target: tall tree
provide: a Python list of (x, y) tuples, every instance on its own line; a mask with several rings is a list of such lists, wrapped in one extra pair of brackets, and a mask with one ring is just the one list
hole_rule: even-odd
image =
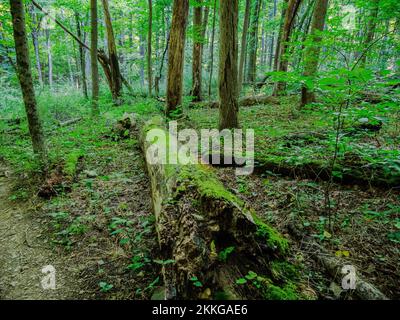
[[(320, 44), (322, 40), (321, 33), (324, 29), (328, 6), (329, 0), (317, 0), (315, 6), (312, 22), (311, 30), (309, 35), (309, 39), (311, 44), (307, 50), (304, 58), (305, 64), (304, 76), (312, 79), (315, 78), (318, 68), (320, 54), (321, 48)], [(303, 85), (302, 90), (302, 96), (301, 105), (303, 106), (310, 103), (315, 102), (315, 94), (313, 90), (305, 85)]]
[(202, 44), (204, 40), (202, 37), (203, 33), (202, 28), (203, 28), (202, 19), (203, 8), (202, 7), (202, 0), (197, 0), (195, 4), (194, 12), (193, 17), (193, 29), (194, 33), (193, 48), (192, 71), (192, 90), (191, 94), (193, 97), (193, 101), (198, 102), (202, 100), (201, 94), (202, 86)]
[(147, 42), (148, 40), (147, 53), (147, 60), (148, 80), (148, 90), (149, 96), (152, 96), (152, 88), (153, 84), (152, 75), (152, 67), (153, 69), (152, 62), (152, 27), (153, 15), (152, 0), (148, 0), (149, 11), (148, 15), (149, 20), (148, 25), (148, 37)]
[[(86, 76), (86, 64), (84, 48), (80, 43), (79, 46), (79, 59), (80, 63), (81, 75), (82, 88), (84, 96), (87, 100), (88, 94)], [(81, 23), (79, 14), (76, 10), (75, 15), (75, 19), (77, 30), (77, 37), (83, 42)]]
[(209, 73), (208, 93), (209, 99), (211, 99), (212, 87), (212, 82), (214, 66), (214, 51), (215, 35), (216, 17), (217, 11), (216, 13), (217, 4), (217, 0), (214, 0), (213, 9), (213, 20), (211, 34), (210, 56)]
[(32, 4), (30, 7), (29, 5), (29, 10), (31, 17), (32, 21), (31, 34), (35, 55), (36, 65), (38, 76), (40, 86), (43, 86), (43, 76), (39, 50), (39, 35), (41, 20), (42, 18), (38, 17), (38, 14), (34, 12), (34, 7)]
[[(371, 43), (373, 42), (376, 30), (377, 23), (377, 19), (379, 14), (379, 6), (380, 0), (371, 0), (371, 7), (370, 11), (369, 16), (367, 19), (366, 36), (364, 42), (364, 48), (367, 50)], [(364, 53), (361, 58), (360, 67), (365, 68), (367, 60), (367, 53)]]
[(51, 40), (50, 29), (46, 29), (45, 31), (46, 37), (46, 43), (48, 62), (48, 83), (51, 90), (53, 87), (53, 62), (52, 49)]
[(239, 126), (238, 113), (238, 0), (233, 0), (229, 1), (221, 1), (220, 6), (220, 31), (219, 64), (219, 86), (220, 108), (219, 124), (220, 130), (240, 127)]
[(259, 20), (261, 5), (262, 0), (255, 0), (252, 12), (252, 16), (250, 28), (249, 45), (248, 43), (249, 49), (248, 63), (247, 74), (247, 79), (250, 83), (254, 83), (256, 79), (256, 66), (257, 58), (258, 42)]
[(112, 22), (108, 2), (108, 0), (102, 0), (104, 14), (104, 18), (107, 34), (107, 42), (111, 73), (112, 83), (112, 93), (113, 99), (115, 103), (119, 103), (119, 99), (121, 96), (122, 84), (122, 80), (118, 58), (116, 45)]
[(173, 12), (170, 35), (169, 44), (168, 67), (167, 99), (166, 115), (170, 116), (181, 106), (182, 102), (183, 80), (184, 54), (186, 30), (189, 8), (189, 0), (174, 0), (173, 7)]
[(239, 66), (238, 92), (240, 93), (242, 89), (244, 71), (245, 61), (247, 50), (247, 44), (248, 32), (250, 17), (251, 4), (251, 0), (246, 0), (245, 11), (242, 33), (241, 46), (241, 50)]
[[(289, 44), (293, 29), (296, 15), (300, 7), (302, 0), (289, 0), (287, 8), (285, 11), (284, 21), (282, 31), (280, 45), (279, 60), (278, 67), (277, 71), (284, 72), (288, 72), (289, 59), (288, 55), (289, 51)], [(283, 93), (286, 89), (286, 82), (280, 80), (275, 86), (274, 95), (279, 95)]]
[(98, 11), (97, 0), (90, 0), (91, 9), (90, 7), (91, 15), (91, 61), (92, 83), (92, 111), (95, 116), (98, 112), (99, 85), (98, 55)]
[(10, 0), (10, 5), (12, 18), (17, 64), (18, 75), (24, 101), (25, 108), (27, 116), (30, 134), (34, 152), (45, 165), (46, 162), (47, 155), (45, 141), (42, 127), (37, 108), (30, 63), (29, 50), (25, 25), (25, 16), (23, 0)]

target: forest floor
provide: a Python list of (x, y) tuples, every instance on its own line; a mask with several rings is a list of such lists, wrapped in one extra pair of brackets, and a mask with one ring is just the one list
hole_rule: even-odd
[[(0, 299), (149, 299), (160, 281), (158, 264), (154, 263), (152, 258), (157, 256), (157, 241), (154, 231), (154, 218), (152, 213), (149, 186), (140, 152), (133, 137), (116, 142), (111, 130), (114, 115), (109, 115), (92, 130), (92, 124), (85, 121), (63, 128), (46, 127), (53, 132), (51, 144), (59, 147), (51, 171), (60, 166), (66, 167), (77, 152), (83, 156), (78, 162), (74, 181), (65, 181), (49, 199), (40, 198), (38, 194), (41, 184), (34, 173), (26, 174), (24, 168), (23, 152), (13, 153), (14, 145), (25, 145), (26, 134), (23, 128), (5, 136), (12, 138), (7, 144), (10, 154), (16, 155), (17, 171), (12, 173), (3, 165), (0, 171)], [(56, 290), (43, 290), (41, 285), (42, 267), (53, 265), (56, 272)], [(116, 120), (124, 111), (117, 110)]]
[[(1, 157), (7, 165), (0, 170), (0, 299), (150, 299), (157, 291), (157, 287), (162, 284), (153, 216), (151, 209), (150, 187), (144, 168), (143, 159), (135, 137), (127, 136), (122, 139), (112, 134), (113, 124), (126, 112), (133, 112), (145, 116), (159, 114), (161, 105), (152, 99), (135, 99), (117, 108), (102, 101), (102, 117), (95, 124), (83, 110), (88, 110), (87, 103), (66, 94), (61, 107), (58, 102), (62, 97), (47, 97), (41, 103), (45, 117), (45, 129), (49, 139), (51, 168), (77, 166), (72, 181), (67, 181), (48, 199), (38, 198), (38, 181), (34, 173), (38, 169), (31, 166), (30, 144), (26, 124), (3, 126)], [(377, 188), (365, 185), (335, 183), (330, 188), (331, 215), (326, 214), (326, 198), (327, 182), (312, 176), (306, 177), (297, 171), (288, 172), (273, 169), (289, 164), (292, 168), (305, 167), (312, 162), (319, 165), (331, 157), (333, 135), (326, 114), (309, 111), (299, 115), (291, 106), (295, 104), (290, 98), (279, 105), (256, 106), (240, 110), (243, 124), (256, 130), (256, 160), (276, 164), (246, 177), (237, 177), (231, 168), (218, 169), (217, 173), (228, 189), (249, 203), (263, 219), (281, 232), (291, 243), (290, 261), (302, 270), (301, 277), (311, 291), (310, 296), (320, 299), (347, 299), (351, 297), (334, 283), (341, 279), (327, 275), (315, 261), (305, 240), (311, 238), (342, 262), (355, 265), (365, 279), (375, 285), (390, 298), (400, 299), (399, 269), (400, 257), (399, 239), (400, 199), (399, 190), (395, 188)], [(376, 168), (387, 167), (396, 175), (398, 134), (384, 127), (383, 133), (352, 135), (344, 142), (357, 159), (368, 159), (375, 162)], [(186, 109), (188, 126), (199, 128), (214, 128), (217, 122), (218, 109)], [(57, 291), (43, 291), (40, 286), (41, 268), (52, 264), (56, 269)], [(59, 127), (57, 123), (75, 118), (77, 114), (82, 115), (82, 120), (65, 127)], [(303, 133), (317, 133), (324, 129), (322, 138), (311, 139)], [(347, 169), (348, 162), (342, 162), (340, 169)], [(81, 156), (76, 164), (72, 162), (77, 154)], [(390, 179), (386, 171), (384, 178)]]
[[(43, 219), (40, 215), (40, 211), (35, 210), (36, 203), (32, 202), (16, 203), (9, 200), (12, 194), (11, 186), (13, 182), (10, 176), (10, 172), (4, 167), (0, 167), (0, 253), (0, 299), (32, 299), (36, 300), (61, 299), (74, 298), (79, 290), (78, 285), (79, 279), (73, 265), (68, 258), (55, 252), (47, 240), (43, 226)], [(57, 290), (44, 290), (41, 285), (41, 279), (46, 275), (41, 272), (43, 267), (53, 265), (57, 273)]]

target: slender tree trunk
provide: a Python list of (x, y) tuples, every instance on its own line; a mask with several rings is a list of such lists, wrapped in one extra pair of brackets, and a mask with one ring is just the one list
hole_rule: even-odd
[(51, 90), (53, 87), (53, 60), (52, 56), (51, 43), (50, 30), (48, 29), (45, 31), (46, 35), (46, 42), (48, 61), (48, 83)]
[(98, 103), (99, 93), (99, 81), (98, 58), (98, 11), (97, 0), (91, 0), (90, 5), (91, 3), (91, 62), (92, 84), (92, 111), (94, 115), (97, 115), (99, 111)]
[(174, 112), (180, 108), (182, 103), (183, 79), (184, 55), (186, 32), (189, 8), (189, 0), (174, 0), (173, 7), (173, 12), (169, 44), (168, 69), (167, 100), (167, 105), (166, 112), (167, 116), (172, 116)]
[[(88, 99), (87, 81), (86, 78), (86, 64), (84, 50), (83, 46), (79, 44), (79, 56), (82, 82), (82, 86), (83, 94), (86, 99)], [(77, 34), (78, 38), (82, 41), (84, 41), (82, 38), (81, 24), (78, 12), (75, 12), (75, 16), (77, 29)]]
[(247, 79), (249, 83), (254, 83), (256, 79), (256, 65), (257, 59), (258, 39), (259, 23), (259, 19), (261, 4), (261, 0), (256, 0), (254, 4), (251, 24), (250, 28), (249, 47), (248, 65), (247, 74)]
[(152, 95), (152, 87), (153, 83), (152, 76), (152, 67), (153, 69), (152, 62), (152, 23), (153, 15), (152, 4), (152, 0), (148, 0), (149, 11), (148, 16), (149, 14), (148, 31), (148, 38), (147, 55), (147, 59), (148, 79), (148, 91), (150, 98)]
[(43, 84), (43, 79), (42, 68), (40, 58), (39, 42), (38, 37), (39, 39), (40, 21), (41, 21), (38, 17), (34, 10), (33, 6), (29, 6), (29, 9), (33, 25), (31, 31), (32, 41), (34, 49), (36, 65), (38, 76), (39, 83), (42, 88)]
[[(286, 10), (285, 15), (280, 46), (279, 60), (278, 67), (278, 71), (283, 72), (288, 72), (289, 59), (288, 55), (289, 47), (289, 42), (292, 34), (294, 23), (295, 18), (300, 6), (302, 0), (289, 0), (288, 6)], [(286, 89), (286, 82), (280, 80), (276, 85), (274, 91), (274, 96), (281, 95)]]
[[(312, 43), (308, 49), (306, 53), (305, 60), (305, 67), (304, 76), (314, 79), (318, 70), (319, 59), (321, 48), (320, 44), (322, 40), (320, 33), (324, 30), (329, 0), (317, 0), (314, 11), (311, 29), (309, 39)], [(309, 88), (305, 85), (303, 85), (302, 90), (302, 99), (301, 106), (315, 102), (315, 93)]]
[(249, 26), (250, 14), (251, 4), (251, 0), (246, 0), (245, 14), (244, 18), (242, 35), (241, 44), (241, 51), (239, 67), (238, 91), (240, 95), (240, 93), (242, 89), (244, 75), (245, 57), (246, 59), (247, 49), (247, 40), (248, 34), (247, 36)]
[(229, 1), (221, 1), (220, 6), (220, 45), (219, 49), (220, 53), (219, 57), (219, 85), (220, 107), (219, 126), (221, 131), (222, 129), (239, 128), (238, 111), (238, 0), (233, 0)]
[(208, 91), (209, 100), (211, 99), (212, 89), (212, 83), (214, 64), (214, 50), (215, 36), (216, 16), (217, 0), (214, 0), (213, 11), (213, 17), (212, 32), (211, 36), (210, 55), (209, 78)]
[(140, 41), (139, 48), (139, 53), (141, 58), (140, 67), (140, 82), (142, 87), (144, 87), (145, 81), (145, 40), (145, 36), (141, 33), (140, 32), (139, 39), (139, 43)]
[(277, 42), (275, 50), (274, 65), (274, 71), (278, 71), (279, 62), (280, 56), (281, 47), (281, 43), (283, 31), (285, 19), (287, 8), (289, 1), (290, 0), (284, 0), (281, 14), (281, 18), (279, 30), (278, 35)]
[(201, 94), (202, 84), (202, 44), (204, 39), (202, 39), (203, 32), (202, 31), (202, 15), (203, 9), (201, 5), (201, 0), (197, 0), (196, 7), (194, 8), (193, 23), (194, 34), (193, 45), (192, 73), (192, 89), (191, 93), (194, 102), (198, 102), (202, 100)]
[(10, 4), (13, 27), (13, 32), (15, 44), (17, 65), (18, 75), (25, 106), (34, 153), (38, 156), (42, 164), (46, 165), (47, 157), (46, 145), (41, 122), (39, 117), (32, 78), (27, 37), (25, 26), (25, 18), (24, 5), (22, 0), (10, 0)]
[(108, 0), (102, 0), (103, 7), (104, 13), (104, 18), (106, 27), (107, 35), (107, 43), (109, 56), (111, 73), (112, 83), (112, 93), (113, 99), (115, 103), (119, 104), (119, 99), (121, 96), (122, 84), (122, 80), (118, 58), (116, 45), (112, 22), (108, 2)]
[[(271, 71), (273, 70), (274, 52), (275, 45), (276, 41), (276, 33), (275, 31), (272, 33), (270, 45), (269, 60), (269, 67)], [(274, 0), (273, 9), (273, 14), (272, 18), (275, 18), (277, 14), (277, 0)]]
[[(367, 30), (366, 37), (364, 43), (364, 48), (368, 48), (374, 39), (376, 29), (378, 14), (379, 16), (379, 4), (380, 0), (373, 0), (373, 6), (371, 10), (370, 15), (367, 19), (368, 19), (367, 26)], [(360, 66), (361, 68), (365, 68), (367, 60), (367, 54), (364, 54), (361, 58)]]

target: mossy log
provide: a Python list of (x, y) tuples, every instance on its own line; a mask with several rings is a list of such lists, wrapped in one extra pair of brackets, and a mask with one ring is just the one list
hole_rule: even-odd
[[(239, 99), (239, 106), (242, 107), (249, 107), (257, 105), (261, 105), (270, 104), (279, 105), (280, 103), (278, 98), (272, 96), (266, 95), (254, 95), (256, 96), (252, 96), (244, 97)], [(210, 108), (219, 108), (219, 101), (214, 101), (207, 104), (203, 104), (199, 103), (194, 104), (191, 106), (199, 106), (203, 105)]]
[[(161, 117), (153, 119), (146, 123), (137, 122), (137, 132), (142, 150), (145, 156), (146, 165), (151, 184), (153, 208), (156, 218), (156, 227), (162, 259), (164, 284), (162, 297), (168, 299), (212, 299), (224, 297), (226, 299), (252, 299), (256, 298), (291, 299), (297, 297), (289, 276), (277, 283), (274, 277), (277, 273), (272, 271), (278, 263), (285, 263), (284, 258), (288, 248), (288, 242), (274, 229), (260, 220), (255, 213), (242, 201), (226, 189), (216, 177), (212, 168), (201, 164), (157, 164), (152, 160), (153, 141), (148, 141), (148, 133), (152, 128), (164, 131), (164, 121)], [(261, 276), (264, 290), (236, 283), (238, 279), (243, 278), (250, 270)], [(159, 148), (170, 146), (170, 141), (162, 143), (159, 138), (156, 143)]]
[[(341, 172), (341, 176), (333, 176), (332, 180), (337, 183), (345, 185), (357, 185), (368, 188), (375, 187), (384, 189), (391, 188), (396, 188), (400, 186), (400, 174), (394, 170), (390, 171), (383, 165), (379, 164), (368, 164), (359, 159), (353, 159), (349, 156), (344, 162), (339, 164), (335, 171)], [(317, 160), (310, 160), (301, 164), (296, 165), (288, 163), (282, 157), (268, 156), (256, 156), (256, 165), (254, 170), (256, 174), (263, 174), (266, 172), (272, 172), (281, 175), (296, 178), (314, 179), (328, 182), (331, 178), (331, 169), (328, 163)]]

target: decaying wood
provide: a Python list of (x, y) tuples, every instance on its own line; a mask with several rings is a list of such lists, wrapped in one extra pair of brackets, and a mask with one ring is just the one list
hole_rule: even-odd
[[(136, 124), (140, 145), (145, 156), (146, 165), (151, 184), (153, 208), (156, 219), (156, 229), (163, 261), (169, 262), (163, 265), (164, 295), (165, 299), (214, 299), (217, 292), (223, 292), (230, 298), (257, 298), (257, 293), (251, 292), (248, 287), (237, 285), (235, 281), (251, 270), (263, 275), (270, 274), (269, 265), (272, 261), (284, 256), (288, 243), (273, 229), (259, 221), (256, 215), (240, 200), (224, 188), (214, 175), (212, 168), (199, 164), (180, 165), (154, 164), (152, 160), (152, 141), (147, 141), (147, 134), (151, 128), (164, 131), (164, 121), (160, 116), (146, 123), (138, 122)], [(218, 253), (228, 247), (235, 248), (225, 263), (218, 258)], [(261, 228), (266, 228), (268, 236), (259, 232)], [(172, 143), (170, 138), (168, 145)]]
[(69, 121), (59, 122), (59, 127), (65, 127), (76, 123), (82, 120), (82, 118), (74, 118), (76, 119), (67, 120)]
[[(332, 256), (322, 247), (313, 241), (312, 243), (309, 243), (310, 251), (312, 255), (319, 264), (323, 266), (326, 270), (332, 277), (342, 279), (345, 275), (341, 272), (344, 265), (339, 259)], [(389, 300), (381, 291), (372, 284), (363, 279), (357, 272), (356, 274), (357, 279), (356, 279), (354, 292), (360, 299), (367, 300)]]

